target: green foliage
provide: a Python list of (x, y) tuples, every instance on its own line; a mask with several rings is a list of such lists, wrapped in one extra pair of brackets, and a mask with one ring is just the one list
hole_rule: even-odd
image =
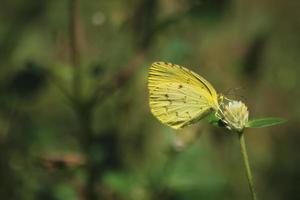
[[(288, 134), (276, 134), (277, 139), (266, 137), (251, 138), (259, 148), (251, 148), (254, 155), (251, 160), (257, 172), (256, 177), (264, 187), (259, 195), (265, 200), (298, 199), (299, 194), (300, 160), (294, 153), (298, 151), (300, 106), (298, 102), (300, 82), (296, 75), (300, 73), (299, 19), (300, 15), (298, 7), (280, 0), (276, 4), (269, 1), (250, 1), (207, 0), (169, 1), (147, 0), (115, 1), (78, 0), (78, 15), (74, 21), (77, 25), (79, 49), (79, 68), (73, 66), (70, 42), (73, 36), (71, 21), (70, 2), (76, 1), (2, 0), (0, 8), (0, 178), (0, 199), (18, 200), (45, 199), (57, 199), (72, 200), (80, 199), (149, 200), (242, 199), (247, 195), (241, 186), (243, 172), (237, 162), (236, 147), (222, 130), (214, 128), (202, 122), (174, 134), (174, 131), (162, 125), (150, 114), (146, 84), (149, 65), (154, 61), (163, 60), (186, 66), (209, 80), (219, 93), (225, 93), (228, 89), (242, 86), (245, 90), (242, 96), (246, 97), (250, 113), (275, 113), (291, 120), (284, 129), (273, 129), (274, 132), (284, 131)], [(283, 123), (282, 120), (260, 120), (249, 121), (248, 127), (262, 127)], [(214, 126), (225, 126), (214, 114), (206, 118)], [(76, 97), (75, 85), (82, 90)], [(74, 81), (75, 73), (80, 76), (78, 83)], [(170, 148), (176, 151), (176, 156), (168, 152)]]
[(282, 124), (286, 122), (287, 122), (287, 120), (279, 118), (258, 118), (260, 119), (255, 119), (248, 121), (248, 124), (247, 122), (246, 127), (251, 128), (259, 128), (272, 126)]

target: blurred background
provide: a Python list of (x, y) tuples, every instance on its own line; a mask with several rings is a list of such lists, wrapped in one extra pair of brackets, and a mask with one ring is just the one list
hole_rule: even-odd
[(300, 58), (300, 6), (297, 1), (271, 0), (118, 0), (111, 1), (97, 0), (85, 1), (81, 0), (2, 0), (0, 10), (0, 199), (89, 200), (99, 199), (110, 200), (140, 200), (251, 199), (236, 136), (210, 125), (204, 120), (183, 130), (175, 131), (161, 124), (150, 112), (148, 104), (147, 78), (149, 66), (155, 61), (167, 61), (185, 66), (202, 75), (213, 84), (217, 91), (233, 99), (242, 96), (250, 111), (250, 118), (263, 117), (280, 117), (288, 119), (288, 123), (276, 127), (246, 130), (246, 138), (257, 191), (259, 199), (300, 199), (300, 156), (299, 152), (300, 82), (298, 78)]

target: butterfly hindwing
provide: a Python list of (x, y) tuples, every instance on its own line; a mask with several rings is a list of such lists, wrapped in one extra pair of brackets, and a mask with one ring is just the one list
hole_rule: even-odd
[(170, 126), (176, 129), (181, 128), (194, 122), (204, 117), (209, 113), (214, 110), (214, 96), (216, 93), (212, 86), (203, 78), (191, 71), (183, 67), (169, 63), (157, 62), (151, 65), (149, 76), (149, 80), (148, 84), (150, 96), (150, 107), (152, 112), (161, 122)]

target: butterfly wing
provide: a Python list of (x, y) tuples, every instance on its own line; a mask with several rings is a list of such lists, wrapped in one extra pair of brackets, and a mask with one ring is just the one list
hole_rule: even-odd
[(148, 85), (150, 97), (150, 107), (153, 114), (163, 123), (173, 128), (178, 129), (193, 123), (201, 119), (218, 108), (217, 98), (217, 94), (211, 84), (202, 77), (195, 73), (181, 66), (170, 63), (162, 62), (156, 62), (152, 64), (149, 72)]

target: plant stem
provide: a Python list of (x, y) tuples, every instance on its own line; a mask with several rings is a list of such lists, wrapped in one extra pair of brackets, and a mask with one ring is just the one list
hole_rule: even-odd
[(79, 41), (80, 33), (79, 35), (80, 29), (80, 21), (79, 4), (79, 0), (70, 0), (70, 12), (69, 10), (70, 18), (69, 26), (70, 38), (70, 43), (71, 55), (70, 53), (72, 63), (74, 68), (73, 86), (74, 94), (75, 98), (79, 98), (76, 100), (81, 100), (82, 75), (82, 71), (80, 61), (80, 46)]
[(242, 132), (240, 133), (239, 134), (239, 139), (241, 150), (242, 155), (247, 177), (249, 188), (252, 196), (252, 200), (257, 200), (257, 199), (254, 187), (252, 174), (249, 162), (246, 146), (244, 135)]

